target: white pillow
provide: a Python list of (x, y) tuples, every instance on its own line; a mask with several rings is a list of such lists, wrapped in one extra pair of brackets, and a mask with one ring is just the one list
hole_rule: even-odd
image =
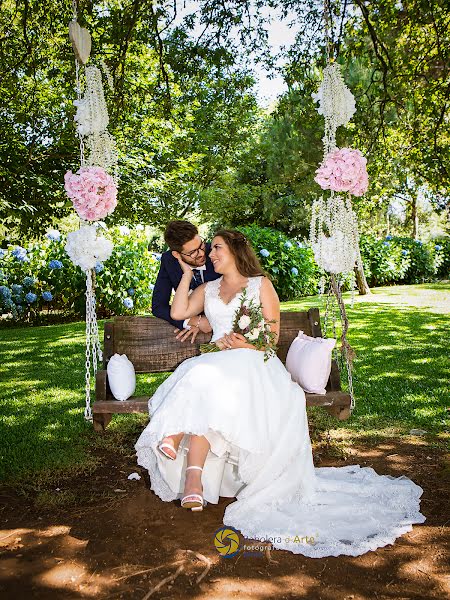
[(311, 337), (304, 334), (303, 331), (299, 331), (298, 335), (293, 341), (288, 351), (286, 361), (286, 368), (290, 372), (292, 379), (300, 385), (305, 392), (317, 394), (326, 394), (325, 387), (328, 381), (331, 370), (332, 351), (336, 343), (335, 339), (329, 338)]
[(112, 394), (117, 400), (124, 401), (134, 394), (136, 383), (136, 379), (134, 366), (125, 354), (120, 355), (116, 353), (110, 359), (107, 366), (108, 381)]

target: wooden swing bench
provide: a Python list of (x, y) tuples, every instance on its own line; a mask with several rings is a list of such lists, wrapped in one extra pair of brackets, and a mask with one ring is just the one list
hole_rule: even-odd
[[(106, 367), (109, 360), (115, 353), (125, 354), (134, 365), (136, 373), (154, 373), (174, 371), (184, 360), (199, 354), (199, 345), (209, 341), (211, 335), (199, 334), (194, 344), (179, 341), (175, 339), (173, 326), (162, 320), (149, 316), (120, 316), (111, 321), (105, 322), (104, 333), (104, 369), (97, 372), (96, 379), (95, 401), (92, 408), (94, 430), (103, 431), (111, 420), (113, 414), (122, 413), (148, 413), (148, 396), (138, 397), (134, 396), (125, 401), (115, 400), (109, 388)], [(305, 312), (281, 312), (280, 335), (277, 354), (281, 361), (285, 363), (287, 352), (291, 343), (300, 330), (311, 337), (322, 337), (318, 308), (312, 308)], [(325, 395), (305, 393), (307, 406), (322, 406), (332, 415), (342, 421), (350, 417), (350, 407), (351, 399), (349, 394), (341, 390), (340, 377), (337, 364), (334, 360)]]

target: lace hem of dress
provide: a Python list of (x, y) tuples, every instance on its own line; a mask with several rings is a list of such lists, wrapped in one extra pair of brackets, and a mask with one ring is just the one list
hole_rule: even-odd
[[(420, 498), (423, 492), (422, 488), (406, 477), (379, 476), (372, 468), (350, 465), (345, 467), (316, 468), (316, 473), (322, 470), (346, 472), (353, 475), (355, 483), (365, 484), (358, 487), (359, 492), (364, 491), (368, 493), (352, 498), (356, 502), (358, 497), (361, 499), (360, 507), (365, 509), (367, 501), (374, 501), (378, 505), (390, 507), (395, 511), (391, 523), (374, 522), (373, 529), (378, 530), (367, 536), (356, 537), (351, 540), (331, 537), (336, 525), (331, 520), (328, 524), (326, 541), (315, 540), (307, 536), (295, 539), (296, 532), (267, 532), (270, 528), (270, 521), (274, 510), (282, 513), (285, 507), (297, 505), (299, 522), (302, 522), (302, 516), (311, 509), (320, 505), (320, 485), (309, 499), (299, 501), (299, 492), (289, 499), (285, 499), (258, 507), (258, 519), (251, 519), (251, 513), (243, 502), (241, 508), (239, 500), (227, 507), (223, 520), (224, 525), (231, 526), (238, 530), (248, 539), (270, 542), (275, 549), (285, 550), (312, 558), (343, 555), (358, 556), (381, 547), (394, 543), (397, 538), (412, 530), (413, 524), (425, 523), (426, 517), (420, 513)], [(326, 505), (329, 491), (322, 491)], [(371, 483), (379, 488), (375, 495)], [(389, 479), (391, 485), (380, 486), (382, 480), (385, 485)], [(328, 511), (329, 507), (325, 505), (324, 510)], [(400, 511), (404, 517), (398, 516)], [(290, 522), (294, 523), (295, 516)], [(351, 514), (347, 513), (351, 521)], [(356, 510), (354, 505), (351, 509)]]
[[(344, 555), (356, 557), (377, 549), (394, 543), (397, 538), (413, 530), (413, 525), (423, 523), (425, 519), (418, 510), (415, 516), (409, 521), (403, 525), (394, 525), (381, 531), (369, 539), (367, 538), (357, 541), (343, 540), (329, 541), (325, 544), (303, 543), (297, 541), (287, 542), (278, 542), (276, 535), (270, 541), (274, 549), (290, 551), (295, 554), (301, 554), (310, 558), (321, 558)], [(238, 530), (248, 539), (255, 539), (260, 541), (261, 532), (252, 528), (246, 519), (241, 522), (235, 519), (228, 519), (224, 517), (223, 521), (224, 525), (233, 527)]]

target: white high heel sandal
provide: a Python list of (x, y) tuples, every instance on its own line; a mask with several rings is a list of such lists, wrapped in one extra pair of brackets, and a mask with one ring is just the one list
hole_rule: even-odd
[[(194, 493), (195, 494), (189, 494), (185, 496), (181, 499), (181, 507), (190, 509), (193, 511), (202, 511), (204, 506), (208, 505), (207, 504), (202, 495)], [(186, 468), (186, 471), (190, 469), (197, 469), (203, 472), (203, 468), (198, 466), (191, 466)]]
[[(177, 451), (173, 445), (169, 443), (161, 443), (161, 444), (157, 446), (159, 452), (169, 459), (171, 460), (175, 460), (176, 459)], [(173, 456), (168, 453), (164, 451), (164, 448), (170, 449), (174, 452), (175, 456)]]

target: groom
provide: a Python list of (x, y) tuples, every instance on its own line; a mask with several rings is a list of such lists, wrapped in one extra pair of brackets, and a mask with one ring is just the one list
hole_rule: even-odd
[(213, 266), (209, 258), (210, 244), (205, 242), (199, 235), (196, 227), (188, 221), (174, 220), (167, 225), (164, 235), (165, 241), (170, 250), (162, 253), (160, 268), (153, 291), (152, 306), (152, 312), (154, 316), (165, 320), (175, 326), (178, 340), (185, 341), (191, 336), (191, 342), (194, 342), (199, 330), (207, 333), (211, 331), (206, 318), (199, 315), (183, 321), (176, 321), (170, 317), (170, 301), (172, 290), (176, 290), (182, 277), (182, 270), (175, 254), (180, 253), (184, 262), (188, 264), (193, 271), (193, 277), (191, 281), (191, 290), (206, 282), (217, 279), (221, 275), (214, 271)]

